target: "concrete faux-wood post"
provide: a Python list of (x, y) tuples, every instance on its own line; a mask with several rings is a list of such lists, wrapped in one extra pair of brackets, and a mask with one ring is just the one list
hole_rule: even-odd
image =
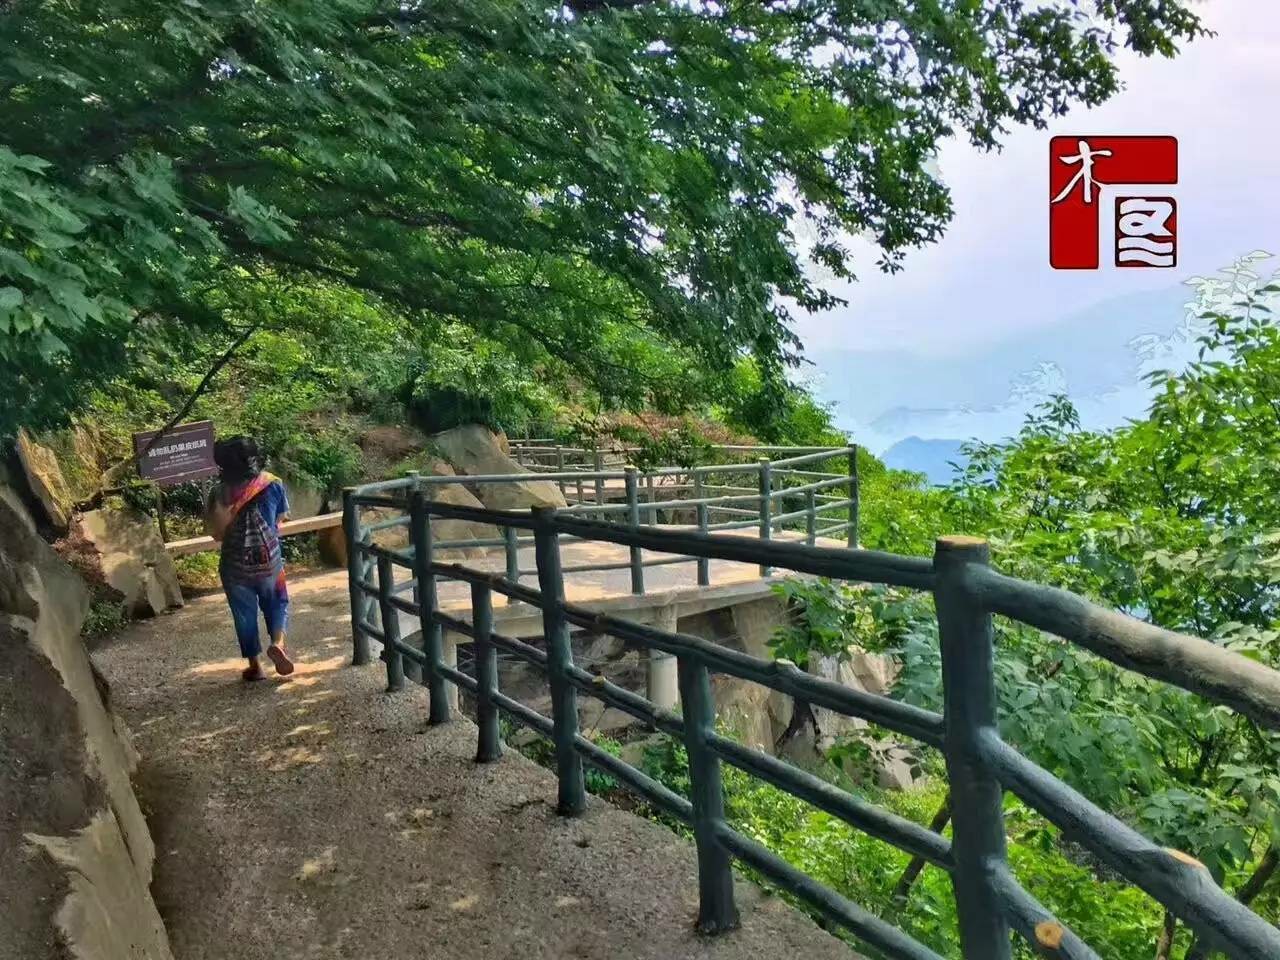
[(567, 669), (573, 663), (568, 624), (563, 613), (564, 593), (558, 534), (554, 524), (555, 508), (533, 506), (532, 513), (535, 537), (535, 553), (543, 611), (543, 625), (547, 651), (547, 668), (552, 704), (553, 734), (558, 774), (558, 797), (557, 810), (561, 815), (576, 816), (585, 810), (586, 800), (582, 761), (575, 748), (578, 721), (575, 689), (569, 679)]
[[(562, 445), (558, 444), (555, 447), (555, 457), (556, 473), (564, 473), (564, 453)], [(561, 478), (557, 483), (562, 496), (565, 494), (565, 481)]]
[(423, 651), (426, 662), (424, 671), (429, 694), (429, 723), (434, 724), (448, 722), (450, 718), (449, 696), (445, 686), (445, 679), (441, 672), (443, 640), (441, 625), (435, 619), (438, 603), (436, 578), (431, 568), (434, 560), (433, 537), (430, 525), (426, 497), (422, 491), (414, 491), (410, 503), (410, 520), (411, 540), (414, 550), (414, 572), (417, 579), (419, 597), (419, 619)]
[[(411, 481), (411, 485), (407, 491), (407, 496), (412, 497), (413, 493), (421, 488), (420, 479), (420, 471), (416, 470), (407, 470), (406, 475)], [(413, 582), (412, 599), (415, 604), (420, 604), (420, 584), (415, 572)], [(406, 665), (412, 671), (418, 665), (410, 663)], [(411, 678), (420, 682), (421, 677), (416, 675)]]
[(994, 730), (997, 724), (992, 617), (970, 598), (966, 583), (969, 568), (989, 565), (989, 545), (979, 538), (950, 536), (937, 539), (934, 556), (935, 581), (934, 593), (939, 629), (944, 697), (944, 752), (951, 792), (954, 868), (952, 875), (963, 956), (989, 960), (1009, 960), (1011, 953), (1009, 928), (998, 892), (993, 882), (996, 866), (1006, 861), (1006, 839), (1002, 806), (1003, 788), (982, 759), (979, 743), (983, 730)]
[(849, 524), (847, 530), (847, 547), (857, 548), (859, 541), (860, 503), (858, 468), (857, 458), (858, 448), (855, 443), (848, 446), (848, 461), (849, 479), (848, 498), (850, 502), (848, 510), (849, 516)]
[(497, 651), (491, 641), (492, 623), (491, 589), (488, 584), (472, 581), (471, 588), (475, 665), (477, 683), (476, 708), (478, 732), (477, 762), (490, 762), (500, 758), (502, 750), (499, 727), (498, 709), (493, 698), (498, 691), (498, 674)]
[[(597, 442), (594, 449), (594, 456), (593, 463), (596, 476), (594, 481), (595, 503), (598, 506), (603, 506), (605, 501), (605, 491), (604, 480), (600, 475), (603, 471), (603, 455), (599, 447)], [(603, 513), (599, 513), (598, 519), (604, 520), (608, 517)]]
[[(710, 560), (705, 557), (698, 557), (697, 562), (697, 585), (706, 586), (710, 585)], [(697, 528), (699, 533), (704, 534), (708, 533), (708, 509), (706, 504), (698, 503), (695, 508)], [(703, 474), (698, 468), (694, 468), (693, 478), (694, 486), (694, 500), (703, 500)]]
[[(760, 458), (758, 462), (759, 480), (759, 538), (766, 541), (771, 538), (772, 489), (771, 464), (769, 458)], [(765, 564), (761, 564), (759, 568), (760, 576), (764, 577), (769, 575), (771, 568)]]
[[(646, 670), (646, 697), (659, 710), (676, 710), (680, 701), (680, 691), (676, 658), (673, 654), (650, 646), (645, 654)], [(674, 605), (657, 608), (654, 612), (654, 628), (669, 634), (675, 634), (678, 628), (677, 609)]]
[(816, 509), (816, 492), (812, 489), (808, 489), (805, 494), (806, 530), (806, 541), (808, 545), (813, 546), (816, 541), (816, 522), (817, 518)]
[(360, 549), (359, 521), (354, 488), (348, 487), (343, 489), (343, 528), (346, 545), (353, 646), (352, 663), (357, 666), (367, 664), (370, 659), (369, 639), (360, 626), (364, 619), (364, 612), (367, 607), (365, 594), (359, 585), (362, 577), (363, 556)]
[(504, 543), (506, 574), (506, 579), (513, 583), (518, 583), (520, 578), (519, 567), (518, 540), (518, 530), (510, 525), (502, 528)]
[(718, 838), (717, 829), (724, 821), (723, 790), (719, 758), (707, 742), (708, 735), (714, 732), (715, 710), (708, 669), (692, 657), (678, 657), (678, 671), (690, 781), (690, 799), (693, 809), (693, 825), (698, 861), (699, 896), (698, 930), (705, 934), (714, 934), (733, 929), (739, 925), (739, 916), (735, 905), (731, 857)]
[(379, 555), (377, 561), (377, 575), (378, 597), (384, 642), (381, 656), (386, 664), (387, 674), (387, 691), (392, 692), (401, 690), (404, 685), (403, 656), (395, 644), (400, 640), (399, 617), (398, 612), (391, 602), (394, 585), (394, 568), (393, 561), (385, 555)]
[[(638, 529), (640, 522), (640, 513), (639, 509), (637, 467), (628, 464), (624, 468), (624, 481), (627, 509), (627, 521), (632, 530)], [(645, 593), (641, 548), (631, 545), (629, 552), (631, 591), (635, 596)]]

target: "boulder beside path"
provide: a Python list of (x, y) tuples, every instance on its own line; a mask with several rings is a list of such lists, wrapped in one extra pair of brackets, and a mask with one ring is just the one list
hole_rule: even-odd
[(131, 617), (151, 617), (184, 604), (175, 566), (150, 519), (115, 507), (104, 507), (78, 516), (74, 524), (74, 536), (81, 544), (89, 562), (97, 565), (106, 584), (122, 595), (126, 609)]
[[(480, 476), (523, 474), (529, 472), (508, 455), (504, 436), (476, 423), (454, 428), (434, 436), (431, 441), (459, 475)], [(563, 494), (556, 482), (537, 479), (469, 484), (478, 500), (488, 509), (517, 510), (538, 506), (563, 507), (567, 505)]]

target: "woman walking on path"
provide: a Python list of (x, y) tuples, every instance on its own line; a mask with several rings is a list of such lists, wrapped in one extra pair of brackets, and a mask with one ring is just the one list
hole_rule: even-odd
[(209, 496), (206, 519), (209, 532), (221, 545), (220, 574), (231, 611), (241, 655), (249, 662), (241, 677), (248, 682), (263, 679), (258, 621), (259, 608), (265, 621), (270, 641), (266, 653), (279, 675), (288, 676), (295, 668), (284, 648), (288, 617), (288, 596), (277, 524), (287, 517), (289, 507), (283, 482), (262, 468), (262, 458), (256, 441), (239, 435), (216, 443), (213, 457), (220, 471), (218, 487)]

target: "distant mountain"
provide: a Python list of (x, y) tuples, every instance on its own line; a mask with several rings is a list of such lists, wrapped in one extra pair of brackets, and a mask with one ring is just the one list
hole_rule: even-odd
[(949, 483), (954, 477), (953, 463), (964, 466), (965, 459), (961, 452), (962, 441), (950, 439), (923, 439), (914, 435), (894, 443), (881, 457), (884, 463), (891, 468), (925, 474), (931, 484), (940, 485)]
[(871, 450), (884, 450), (905, 438), (971, 436), (995, 442), (1016, 432), (1026, 411), (1053, 392), (1069, 392), (1090, 427), (1107, 428), (1141, 413), (1149, 401), (1150, 391), (1141, 380), (1144, 350), (1175, 335), (1185, 321), (1184, 305), (1193, 293), (1182, 283), (1162, 289), (1109, 298), (1068, 314), (1053, 322), (966, 353), (937, 354), (896, 350), (825, 350), (814, 358), (822, 375), (818, 387), (822, 399), (836, 403), (838, 423), (858, 435)]

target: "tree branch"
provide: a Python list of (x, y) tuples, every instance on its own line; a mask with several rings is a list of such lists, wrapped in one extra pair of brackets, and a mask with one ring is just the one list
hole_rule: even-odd
[[(918, 876), (926, 865), (926, 860), (919, 856), (913, 856), (902, 874), (891, 895), (891, 902), (905, 901), (908, 897), (911, 888)], [(929, 829), (935, 833), (941, 834), (950, 820), (951, 811), (950, 807), (951, 796), (949, 791), (944, 797), (929, 825)]]
[(136, 463), (150, 451), (161, 438), (187, 415), (198, 398), (203, 394), (219, 371), (230, 361), (236, 352), (261, 327), (258, 322), (247, 327), (235, 341), (224, 351), (207, 372), (182, 406), (145, 446), (133, 456), (132, 460)]

